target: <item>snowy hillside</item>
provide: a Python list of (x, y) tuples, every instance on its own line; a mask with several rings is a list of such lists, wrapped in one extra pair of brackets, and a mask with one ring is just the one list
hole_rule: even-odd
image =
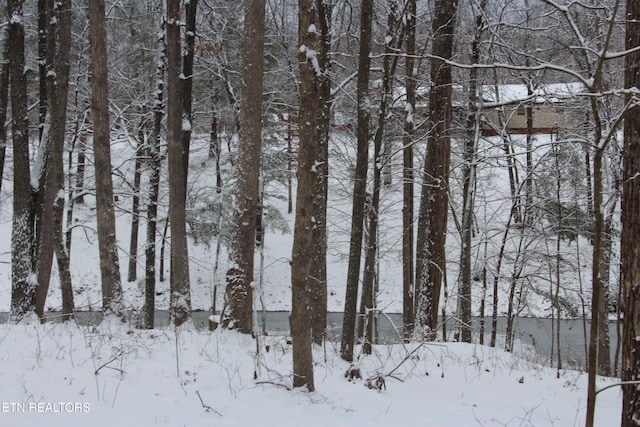
[[(212, 334), (185, 329), (144, 331), (104, 323), (97, 328), (50, 324), (38, 325), (0, 326), (0, 382), (0, 424), (10, 426), (48, 425), (52, 427), (97, 426), (251, 426), (404, 426), (582, 426), (586, 402), (586, 374), (574, 371), (555, 372), (536, 363), (498, 350), (470, 344), (430, 344), (403, 346), (375, 346), (373, 355), (360, 360), (359, 377), (349, 382), (344, 374), (350, 366), (339, 358), (332, 345), (316, 349), (315, 361), (316, 392), (287, 391), (291, 384), (291, 347), (283, 337), (263, 337), (258, 346), (260, 353), (256, 356), (256, 342), (249, 337), (232, 332), (217, 331)], [(619, 390), (614, 388), (599, 394), (595, 425), (608, 426), (619, 423), (621, 402)], [(382, 390), (366, 387), (368, 378), (375, 378), (377, 374), (387, 375)], [(612, 380), (599, 380), (600, 387), (612, 384)]]

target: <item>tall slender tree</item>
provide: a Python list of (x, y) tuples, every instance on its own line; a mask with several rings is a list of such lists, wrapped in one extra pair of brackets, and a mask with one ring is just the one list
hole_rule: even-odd
[[(640, 124), (640, 99), (638, 99), (637, 90), (640, 86), (640, 51), (637, 50), (640, 45), (640, 2), (627, 0), (626, 11), (626, 49), (636, 49), (625, 57), (625, 86), (629, 91), (627, 97), (632, 106), (626, 113), (624, 131), (624, 161), (622, 205), (621, 217), (622, 221), (621, 246), (621, 284), (624, 294), (624, 327), (623, 338), (622, 381), (640, 381), (640, 342), (637, 338), (640, 334), (640, 196)], [(623, 386), (623, 402), (621, 427), (640, 426), (640, 390), (637, 384), (628, 384)]]
[[(471, 262), (475, 189), (476, 160), (477, 144), (479, 137), (480, 128), (478, 97), (478, 70), (474, 68), (470, 70), (469, 81), (468, 116), (466, 125), (467, 129), (463, 149), (463, 203), (461, 219), (460, 285), (459, 290), (460, 324), (460, 342), (471, 342), (472, 331), (471, 322)], [(480, 0), (479, 8), (476, 12), (475, 29), (471, 49), (471, 63), (475, 64), (479, 63), (480, 55), (480, 43), (484, 25), (483, 17), (488, 0)]]
[(39, 91), (38, 108), (38, 136), (39, 145), (37, 156), (36, 166), (33, 171), (34, 185), (32, 218), (34, 229), (33, 260), (35, 273), (38, 284), (35, 297), (36, 311), (39, 317), (43, 318), (41, 307), (43, 308), (49, 286), (54, 249), (53, 244), (53, 207), (55, 195), (51, 159), (51, 141), (49, 136), (51, 125), (51, 121), (48, 115), (47, 82), (47, 59), (48, 37), (47, 0), (38, 0), (37, 5), (38, 47), (38, 87)]
[(145, 256), (145, 282), (144, 327), (150, 329), (154, 327), (156, 280), (156, 245), (158, 204), (161, 167), (162, 158), (161, 153), (161, 141), (162, 121), (164, 114), (164, 86), (166, 62), (166, 50), (165, 25), (164, 19), (157, 36), (158, 50), (158, 58), (156, 62), (156, 87), (153, 106), (153, 126), (149, 144), (149, 166), (148, 191), (147, 222)]
[[(330, 55), (332, 31), (331, 26), (333, 3), (326, 0), (316, 0), (316, 44), (318, 63), (320, 70), (320, 76), (315, 77), (315, 84), (319, 106), (319, 110), (314, 116), (317, 123), (317, 143), (319, 148), (316, 153), (316, 178), (313, 193), (313, 217), (315, 221), (312, 228), (313, 234), (314, 254), (311, 259), (311, 277), (313, 281), (310, 285), (310, 298), (312, 341), (316, 344), (321, 344), (325, 336), (327, 324), (327, 213), (329, 165), (330, 113), (332, 103), (331, 92), (331, 59)], [(316, 105), (309, 102), (308, 107)], [(307, 63), (307, 67), (314, 64)]]
[(298, 156), (298, 181), (292, 262), (292, 304), (291, 325), (293, 344), (294, 387), (306, 386), (309, 391), (314, 391), (312, 341), (321, 341), (324, 333), (326, 318), (326, 189), (327, 162), (329, 83), (328, 67), (329, 27), (330, 7), (325, 0), (302, 0), (299, 4), (298, 51), (300, 82), (299, 88), (300, 96), (299, 123), (300, 146)]
[(0, 190), (4, 172), (6, 156), (7, 138), (6, 120), (8, 111), (9, 77), (9, 49), (12, 45), (8, 43), (9, 37), (8, 29), (4, 31), (4, 39), (0, 68)]
[(362, 283), (360, 314), (358, 329), (358, 334), (363, 340), (363, 352), (371, 355), (374, 331), (376, 300), (376, 281), (378, 254), (380, 194), (383, 181), (383, 174), (389, 168), (385, 165), (390, 157), (388, 144), (384, 143), (385, 137), (385, 127), (393, 91), (393, 83), (398, 57), (395, 53), (401, 50), (402, 37), (400, 33), (404, 30), (402, 23), (398, 18), (398, 3), (394, 0), (390, 0), (387, 21), (387, 28), (385, 40), (385, 55), (383, 61), (382, 93), (380, 97), (377, 118), (377, 125), (374, 135), (374, 153), (373, 184), (370, 206), (367, 206), (365, 221), (368, 221), (365, 261)]
[(183, 119), (182, 96), (183, 82), (181, 78), (181, 15), (180, 0), (167, 0), (166, 42), (167, 74), (167, 141), (168, 167), (171, 172), (169, 182), (169, 215), (171, 231), (170, 266), (170, 286), (171, 290), (170, 301), (171, 318), (175, 326), (179, 326), (189, 320), (191, 315), (191, 305), (188, 251), (186, 229), (186, 193), (187, 169), (185, 148), (182, 142)]
[(361, 4), (360, 27), (360, 37), (358, 59), (357, 96), (357, 152), (354, 183), (350, 244), (342, 334), (340, 351), (342, 359), (352, 362), (354, 348), (356, 325), (356, 310), (361, 261), (364, 220), (369, 143), (370, 137), (370, 108), (369, 87), (370, 63), (373, 11), (373, 0), (362, 0)]
[[(72, 8), (70, 0), (47, 0), (47, 13), (49, 28), (47, 32), (47, 85), (48, 107), (50, 122), (49, 136), (50, 140), (50, 169), (52, 173), (52, 178), (54, 199), (53, 210), (53, 244), (56, 257), (61, 288), (63, 319), (67, 320), (71, 318), (75, 307), (71, 280), (69, 255), (63, 231), (65, 209), (64, 190), (64, 181), (65, 177), (63, 162), (66, 125), (70, 66)], [(38, 293), (46, 299), (46, 294), (39, 289)], [(39, 306), (38, 314), (42, 315), (43, 306)]]
[(403, 137), (403, 210), (402, 256), (403, 272), (403, 334), (405, 339), (409, 339), (412, 333), (414, 324), (414, 197), (414, 140), (416, 96), (416, 68), (415, 64), (416, 42), (416, 0), (407, 0), (407, 14), (405, 74), (406, 99), (405, 110), (406, 114), (405, 119)]
[(441, 286), (445, 264), (445, 244), (448, 209), (448, 188), (450, 160), (452, 81), (451, 66), (444, 61), (452, 58), (453, 52), (454, 31), (458, 4), (458, 0), (435, 0), (434, 15), (432, 26), (433, 34), (431, 66), (431, 79), (432, 83), (429, 99), (429, 134), (426, 152), (418, 224), (416, 271), (417, 304), (416, 313), (416, 334), (434, 339), (436, 327)]
[[(184, 45), (182, 63), (183, 86), (181, 95), (183, 124), (182, 129), (182, 140), (185, 172), (185, 176), (188, 176), (188, 172), (190, 144), (192, 129), (192, 101), (193, 95), (194, 65), (196, 30), (196, 23), (198, 0), (184, 0), (185, 12), (185, 28)], [(186, 187), (187, 181), (185, 178), (185, 192), (187, 191)]]
[(105, 16), (105, 7), (104, 0), (89, 0), (89, 13), (91, 56), (91, 77), (92, 96), (91, 107), (93, 122), (93, 140), (95, 171), (97, 225), (103, 300), (102, 301), (104, 315), (111, 314), (119, 317), (124, 315), (124, 310), (115, 226), (113, 187), (111, 172), (111, 165), (108, 86), (107, 75), (107, 56)]
[(259, 192), (259, 178), (262, 136), (262, 109), (265, 15), (265, 0), (246, 0), (245, 5), (245, 13), (242, 68), (242, 88), (240, 114), (240, 134), (238, 152), (238, 174), (233, 225), (229, 258), (229, 267), (226, 277), (227, 286), (226, 291), (227, 306), (222, 321), (224, 327), (234, 328), (243, 333), (250, 333), (253, 328), (252, 310), (253, 288), (254, 250), (256, 238), (256, 221)]
[(138, 250), (138, 243), (140, 216), (140, 198), (142, 171), (143, 155), (146, 145), (144, 128), (146, 119), (143, 116), (139, 129), (134, 164), (134, 176), (132, 190), (131, 226), (128, 261), (127, 282), (134, 282), (137, 278)]
[(12, 124), (13, 158), (13, 214), (11, 243), (12, 269), (11, 316), (14, 321), (22, 320), (30, 312), (34, 310), (34, 294), (37, 285), (32, 279), (32, 259), (33, 229), (29, 226), (31, 211), (31, 198), (32, 190), (29, 163), (29, 131), (27, 111), (27, 82), (24, 47), (25, 33), (23, 22), (23, 0), (7, 0), (7, 12), (9, 24), (9, 52)]

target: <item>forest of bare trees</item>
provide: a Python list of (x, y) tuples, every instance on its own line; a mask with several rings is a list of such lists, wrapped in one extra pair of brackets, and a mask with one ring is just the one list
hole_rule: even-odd
[[(313, 348), (332, 338), (340, 341), (340, 357), (351, 363), (377, 343), (377, 320), (388, 311), (380, 286), (393, 286), (402, 320), (398, 341), (459, 340), (513, 349), (517, 316), (542, 312), (553, 321), (552, 363), (561, 370), (562, 318), (582, 319), (589, 373), (587, 425), (593, 425), (597, 374), (623, 378), (623, 426), (638, 423), (640, 365), (637, 359), (638, 254), (638, 85), (639, 13), (637, 1), (493, 0), (361, 0), (246, 0), (240, 3), (227, 0), (89, 0), (6, 0), (0, 75), (0, 166), (3, 198), (11, 197), (11, 320), (16, 323), (33, 316), (44, 322), (50, 286), (60, 286), (65, 321), (75, 316), (72, 236), (82, 233), (73, 210), (91, 203), (99, 261), (102, 312), (125, 317), (120, 259), (127, 259), (127, 282), (140, 281), (145, 300), (138, 326), (153, 329), (157, 285), (169, 271), (171, 321), (176, 327), (191, 320), (193, 279), (189, 248), (198, 243), (213, 248), (209, 266), (215, 273), (211, 310), (219, 314), (221, 327), (260, 337), (257, 300), (263, 297), (265, 230), (293, 226), (286, 284), (293, 350), (293, 386), (315, 390)], [(328, 337), (328, 299), (335, 289), (342, 299), (341, 334)], [(192, 165), (193, 141), (206, 141), (207, 159)], [(129, 140), (132, 156), (111, 152), (117, 138)], [(215, 183), (195, 180), (194, 170), (214, 170)], [(345, 265), (343, 278), (331, 274), (330, 255)], [(288, 213), (275, 210), (268, 199), (287, 198)], [(397, 278), (381, 280), (387, 264), (397, 265)], [(116, 216), (128, 217), (127, 237), (116, 226)], [(613, 346), (608, 321), (616, 319), (619, 338)], [(287, 190), (272, 195), (269, 183), (277, 181)], [(497, 317), (506, 317), (506, 329), (498, 329)]]

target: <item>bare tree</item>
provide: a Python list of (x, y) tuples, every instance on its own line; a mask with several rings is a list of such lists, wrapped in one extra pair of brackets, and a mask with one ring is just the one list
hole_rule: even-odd
[(450, 158), (452, 82), (451, 66), (445, 62), (452, 57), (455, 24), (458, 4), (457, 0), (436, 0), (434, 7), (432, 56), (431, 63), (431, 75), (432, 85), (429, 98), (429, 133), (425, 163), (418, 223), (416, 270), (417, 307), (416, 312), (416, 335), (435, 338), (441, 286), (445, 267), (444, 255), (448, 209), (448, 183)]
[(388, 118), (388, 112), (393, 94), (393, 82), (399, 56), (394, 53), (400, 51), (403, 39), (401, 34), (404, 29), (402, 21), (398, 16), (400, 12), (396, 0), (391, 0), (388, 4), (387, 27), (385, 41), (385, 55), (383, 61), (382, 91), (379, 102), (377, 124), (374, 136), (374, 154), (373, 185), (370, 205), (366, 209), (366, 217), (364, 221), (368, 221), (365, 263), (363, 275), (360, 312), (360, 322), (358, 328), (358, 336), (363, 339), (363, 352), (371, 355), (374, 331), (376, 302), (376, 277), (378, 249), (379, 227), (380, 194), (383, 181), (383, 171), (389, 168), (385, 165), (390, 157), (390, 147), (384, 143), (385, 137), (385, 128)]
[[(182, 140), (185, 172), (185, 176), (188, 176), (188, 171), (190, 144), (192, 129), (192, 100), (193, 96), (194, 64), (197, 8), (198, 0), (187, 0), (184, 2), (185, 10), (185, 26), (184, 47), (182, 65), (183, 84), (181, 96), (182, 96), (182, 116), (183, 120), (182, 133)], [(187, 190), (186, 186), (187, 181), (185, 178), (185, 193)]]
[(406, 44), (405, 75), (406, 99), (405, 109), (406, 113), (403, 137), (403, 213), (402, 255), (403, 273), (403, 334), (405, 339), (409, 339), (412, 333), (414, 324), (414, 197), (414, 150), (413, 145), (414, 141), (416, 94), (416, 70), (415, 66), (416, 40), (416, 0), (409, 0), (407, 4)]
[[(621, 258), (621, 284), (624, 294), (624, 328), (623, 337), (622, 380), (637, 382), (640, 378), (640, 342), (637, 338), (640, 334), (640, 298), (638, 284), (640, 280), (640, 266), (638, 262), (640, 250), (640, 179), (640, 110), (636, 89), (640, 84), (640, 2), (628, 1), (626, 7), (626, 49), (634, 51), (626, 56), (625, 86), (629, 91), (627, 98), (633, 107), (626, 111), (624, 133), (624, 169), (623, 176)], [(621, 427), (640, 426), (640, 390), (637, 384), (623, 385), (623, 403)]]
[(362, 0), (361, 4), (360, 27), (360, 40), (358, 58), (357, 96), (357, 152), (354, 182), (352, 216), (349, 257), (341, 345), (341, 358), (347, 361), (352, 361), (354, 347), (356, 323), (356, 312), (361, 260), (365, 207), (369, 141), (370, 137), (370, 111), (369, 84), (373, 10), (373, 0)]
[(240, 131), (238, 159), (238, 179), (236, 191), (235, 209), (230, 251), (230, 267), (227, 272), (227, 286), (226, 290), (227, 306), (222, 321), (224, 327), (233, 328), (244, 333), (250, 333), (253, 328), (252, 314), (254, 251), (256, 236), (256, 221), (259, 192), (259, 178), (261, 149), (263, 76), (265, 0), (248, 0), (245, 4), (245, 15), (243, 48), (242, 89), (240, 115)]
[[(67, 112), (70, 66), (71, 34), (71, 19), (72, 9), (70, 0), (59, 1), (47, 0), (47, 10), (49, 26), (47, 33), (47, 85), (48, 107), (50, 119), (50, 129), (49, 133), (51, 152), (50, 161), (53, 178), (53, 192), (55, 196), (53, 208), (53, 240), (59, 275), (61, 290), (63, 320), (71, 319), (75, 308), (70, 269), (69, 254), (63, 229), (65, 209), (64, 190), (64, 149)], [(42, 315), (43, 306), (39, 306), (39, 315)], [(46, 298), (46, 291), (42, 296)]]
[(156, 88), (153, 106), (153, 126), (149, 144), (149, 164), (147, 222), (145, 256), (145, 282), (144, 327), (150, 329), (154, 326), (156, 279), (156, 243), (159, 190), (162, 157), (161, 152), (161, 141), (162, 121), (164, 113), (164, 91), (166, 60), (165, 23), (163, 22), (157, 36), (158, 50), (158, 58), (156, 62)]
[(143, 114), (138, 134), (134, 165), (134, 177), (132, 185), (132, 191), (131, 226), (129, 250), (128, 259), (129, 257), (127, 276), (127, 282), (134, 282), (137, 278), (138, 250), (138, 243), (140, 216), (140, 198), (142, 171), (142, 167), (144, 152), (146, 145), (146, 138), (144, 128), (146, 124), (146, 119)]
[(35, 187), (33, 195), (34, 234), (33, 255), (34, 270), (38, 284), (35, 296), (36, 302), (36, 313), (43, 320), (42, 310), (38, 309), (44, 305), (49, 285), (53, 260), (53, 207), (55, 195), (51, 159), (51, 142), (49, 136), (51, 124), (50, 118), (47, 114), (47, 32), (47, 0), (38, 0), (37, 5), (38, 47), (38, 87), (39, 91), (38, 114), (39, 146), (37, 154), (36, 168), (34, 168), (34, 181)]
[[(307, 33), (309, 37), (317, 42), (315, 46), (320, 70), (320, 75), (315, 72), (314, 79), (311, 83), (313, 88), (307, 95), (315, 93), (318, 98), (319, 110), (313, 113), (317, 124), (317, 134), (316, 139), (318, 146), (315, 155), (316, 175), (313, 192), (313, 217), (315, 222), (312, 228), (313, 236), (314, 254), (311, 258), (311, 277), (313, 281), (309, 286), (310, 299), (312, 341), (319, 346), (325, 338), (327, 323), (327, 209), (328, 191), (330, 122), (330, 112), (332, 103), (331, 92), (331, 59), (330, 55), (332, 31), (331, 27), (333, 6), (332, 2), (325, 0), (316, 0), (316, 9), (314, 21), (308, 25), (316, 24), (316, 36)], [(309, 65), (313, 65), (313, 61), (305, 66), (309, 73)], [(315, 103), (308, 103), (309, 107), (316, 107)], [(290, 174), (288, 185), (291, 191)]]
[(312, 331), (321, 340), (324, 333), (320, 312), (323, 308), (326, 314), (326, 225), (321, 223), (326, 221), (326, 185), (328, 129), (327, 103), (329, 102), (328, 47), (330, 8), (325, 0), (305, 0), (300, 2), (298, 38), (300, 47), (298, 52), (300, 79), (299, 91), (300, 95), (299, 124), (300, 146), (298, 156), (298, 180), (294, 237), (292, 256), (292, 301), (291, 328), (293, 341), (294, 387), (306, 386), (309, 391), (314, 391), (312, 347)]
[(36, 284), (32, 280), (32, 261), (31, 254), (33, 239), (33, 230), (30, 226), (31, 200), (32, 189), (30, 176), (29, 159), (29, 138), (27, 108), (27, 85), (24, 49), (25, 32), (23, 22), (23, 0), (7, 0), (7, 13), (9, 21), (9, 52), (12, 124), (14, 184), (13, 193), (13, 206), (12, 237), (12, 273), (11, 316), (14, 321), (19, 321), (34, 310), (34, 295)]
[(169, 182), (169, 215), (171, 230), (171, 239), (170, 286), (171, 290), (170, 303), (171, 317), (174, 324), (178, 327), (189, 320), (191, 315), (191, 306), (188, 251), (186, 229), (186, 188), (187, 174), (186, 155), (182, 139), (183, 122), (181, 66), (182, 62), (181, 51), (180, 24), (181, 26), (180, 0), (167, 0), (166, 38), (167, 42), (166, 54), (167, 60), (167, 143), (168, 167), (171, 172)]
[(9, 37), (8, 28), (4, 33), (5, 35), (1, 61), (0, 70), (0, 189), (4, 172), (6, 155), (7, 139), (6, 121), (8, 109), (9, 79), (9, 49), (11, 45), (8, 41)]
[(107, 55), (104, 0), (89, 0), (90, 41), (91, 45), (91, 77), (92, 97), (91, 108), (94, 128), (93, 137), (95, 168), (97, 225), (103, 300), (103, 313), (124, 316), (124, 310), (115, 227), (113, 188), (111, 168), (108, 83), (107, 78)]
[[(480, 115), (481, 111), (478, 104), (478, 69), (470, 70), (469, 80), (468, 111), (466, 135), (463, 150), (463, 203), (461, 219), (460, 283), (459, 288), (460, 325), (460, 342), (471, 342), (472, 334), (471, 315), (472, 311), (471, 302), (471, 263), (474, 207), (475, 201), (477, 147), (480, 136)], [(471, 63), (479, 63), (480, 57), (480, 43), (484, 27), (484, 16), (487, 0), (481, 0), (476, 12), (475, 27), (471, 49)]]

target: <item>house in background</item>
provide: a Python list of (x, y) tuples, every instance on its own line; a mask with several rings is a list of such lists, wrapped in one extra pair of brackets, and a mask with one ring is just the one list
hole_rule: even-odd
[(531, 130), (532, 134), (569, 133), (576, 131), (584, 126), (585, 119), (584, 110), (585, 97), (579, 95), (585, 92), (582, 83), (555, 83), (551, 84), (540, 85), (533, 89), (532, 94), (528, 94), (527, 86), (523, 84), (512, 84), (492, 86), (488, 85), (481, 88), (481, 95), (483, 100), (482, 131), (483, 136), (492, 136), (504, 134), (527, 134), (527, 109), (531, 107), (532, 115), (532, 125)]

